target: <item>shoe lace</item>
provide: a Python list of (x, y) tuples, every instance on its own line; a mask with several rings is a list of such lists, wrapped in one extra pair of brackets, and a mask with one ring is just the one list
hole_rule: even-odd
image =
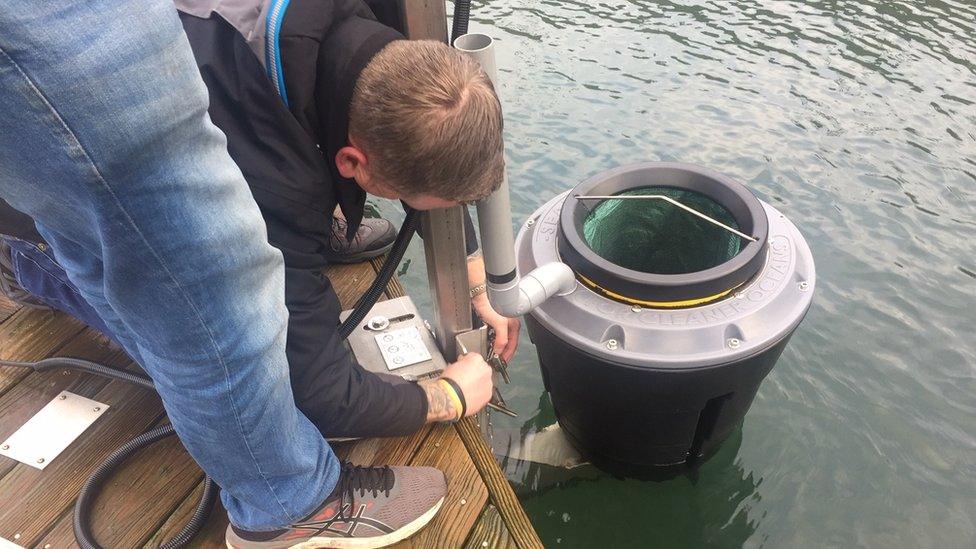
[(339, 507), (338, 512), (341, 518), (352, 518), (341, 515), (348, 502), (351, 514), (356, 492), (363, 497), (368, 491), (374, 498), (382, 491), (388, 497), (395, 483), (395, 475), (388, 465), (375, 467), (354, 465), (349, 463), (343, 463), (339, 483)]

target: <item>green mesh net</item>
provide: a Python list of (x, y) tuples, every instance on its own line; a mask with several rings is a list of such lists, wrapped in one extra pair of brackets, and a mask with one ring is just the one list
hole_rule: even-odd
[[(583, 222), (583, 236), (589, 247), (602, 258), (625, 268), (652, 274), (684, 274), (708, 269), (728, 261), (738, 253), (742, 245), (741, 238), (663, 200), (646, 199), (636, 200), (607, 199), (596, 204)], [(692, 191), (660, 186), (649, 186), (631, 190), (617, 195), (664, 195), (731, 227), (739, 229), (731, 213), (718, 203), (705, 195)]]

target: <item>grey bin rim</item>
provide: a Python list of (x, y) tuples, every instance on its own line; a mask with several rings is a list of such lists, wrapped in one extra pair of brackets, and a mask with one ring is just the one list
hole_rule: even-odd
[[(716, 171), (686, 163), (662, 162), (647, 162), (624, 166), (597, 174), (577, 185), (561, 207), (558, 245), (560, 256), (574, 271), (603, 288), (635, 300), (651, 302), (669, 302), (701, 299), (721, 294), (744, 284), (760, 271), (765, 260), (769, 227), (765, 211), (759, 199), (740, 183)], [(719, 265), (702, 271), (679, 274), (655, 274), (628, 269), (601, 257), (589, 247), (582, 236), (583, 221), (590, 210), (582, 201), (571, 199), (575, 195), (611, 195), (646, 186), (661, 186), (693, 191), (712, 199), (730, 212), (741, 230), (757, 239), (743, 247), (734, 257)]]
[[(733, 362), (755, 354), (795, 329), (810, 307), (816, 285), (816, 270), (810, 249), (797, 227), (768, 203), (761, 203), (769, 221), (769, 239), (764, 265), (754, 278), (724, 298), (694, 307), (677, 309), (638, 307), (608, 298), (579, 283), (572, 293), (550, 299), (530, 313), (531, 317), (565, 344), (614, 363), (654, 369), (692, 369)], [(573, 191), (567, 191), (554, 197), (536, 211), (522, 227), (516, 239), (516, 254), (519, 270), (524, 273), (560, 258), (557, 246), (561, 207)]]

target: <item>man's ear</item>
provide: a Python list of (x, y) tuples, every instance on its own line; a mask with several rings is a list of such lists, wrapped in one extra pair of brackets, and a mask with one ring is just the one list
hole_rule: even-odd
[(336, 155), (335, 160), (338, 172), (344, 177), (348, 179), (355, 179), (361, 184), (366, 183), (365, 179), (369, 179), (366, 174), (368, 162), (368, 159), (361, 149), (351, 145), (347, 145), (339, 149)]

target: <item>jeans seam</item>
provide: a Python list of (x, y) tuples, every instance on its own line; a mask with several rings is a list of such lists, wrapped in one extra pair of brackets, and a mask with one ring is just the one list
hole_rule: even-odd
[(263, 471), (252, 449), (244, 430), (236, 402), (230, 389), (230, 375), (210, 327), (204, 322), (199, 310), (156, 251), (149, 243), (142, 232), (124, 207), (112, 188), (104, 178), (88, 152), (80, 141), (54, 106), (15, 60), (0, 46), (0, 55), (6, 58), (48, 109), (81, 152), (95, 174), (97, 181), (103, 186), (135, 233), (179, 291), (193, 312), (208, 338), (215, 352), (215, 357), (223, 370), (225, 387), (243, 441), (260, 476), (265, 482), (279, 507), (290, 523), (295, 521), (287, 511), (267, 476)]

